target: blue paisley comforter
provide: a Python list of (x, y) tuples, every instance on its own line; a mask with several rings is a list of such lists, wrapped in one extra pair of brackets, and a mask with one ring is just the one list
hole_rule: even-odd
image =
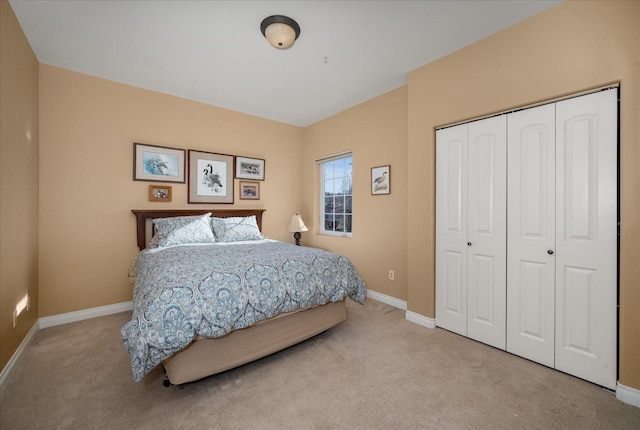
[(163, 360), (184, 348), (198, 336), (215, 338), (283, 313), (339, 301), (346, 297), (363, 304), (366, 298), (366, 287), (347, 257), (312, 248), (301, 247), (286, 243), (271, 241), (256, 241), (251, 243), (216, 245), (187, 245), (145, 250), (139, 254), (134, 266), (135, 283), (134, 292), (134, 306), (132, 320), (121, 329), (125, 346), (130, 354), (134, 380), (138, 381)]

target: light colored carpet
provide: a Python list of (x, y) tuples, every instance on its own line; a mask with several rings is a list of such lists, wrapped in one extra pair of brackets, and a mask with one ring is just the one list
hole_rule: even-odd
[(118, 331), (129, 319), (128, 312), (41, 330), (26, 349), (9, 378), (1, 396), (0, 427), (4, 429), (394, 429), (640, 429), (640, 409), (618, 401), (613, 394), (597, 386), (440, 329), (432, 330), (407, 322), (403, 311), (369, 299), (364, 307), (350, 302), (346, 322), (308, 341), (256, 362), (194, 383), (166, 388), (162, 385), (163, 371), (158, 367), (140, 383), (133, 382), (128, 357)]

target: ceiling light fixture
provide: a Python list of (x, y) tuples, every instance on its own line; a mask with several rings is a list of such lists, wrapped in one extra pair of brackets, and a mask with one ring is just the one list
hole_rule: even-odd
[(300, 34), (300, 27), (296, 21), (286, 16), (280, 15), (273, 15), (264, 19), (260, 25), (261, 31), (264, 36), (269, 42), (273, 46), (278, 49), (287, 49), (292, 46), (299, 36)]

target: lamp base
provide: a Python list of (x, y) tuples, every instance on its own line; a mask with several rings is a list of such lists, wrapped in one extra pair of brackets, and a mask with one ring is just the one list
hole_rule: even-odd
[(300, 246), (300, 242), (301, 234), (300, 232), (295, 232), (294, 234), (294, 238), (297, 246)]

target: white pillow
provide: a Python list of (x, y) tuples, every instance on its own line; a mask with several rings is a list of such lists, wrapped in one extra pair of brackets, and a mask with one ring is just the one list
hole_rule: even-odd
[(147, 248), (157, 248), (159, 245), (159, 238), (157, 233), (155, 233), (152, 238), (147, 245)]
[(153, 224), (155, 225), (158, 238), (158, 246), (162, 247), (166, 246), (190, 243), (210, 243), (215, 242), (215, 238), (209, 222), (211, 213), (208, 213), (204, 215), (194, 216), (174, 217), (153, 219)]
[(211, 217), (211, 226), (218, 242), (228, 242), (254, 240), (264, 239), (257, 224), (256, 215), (247, 217), (229, 217), (223, 218)]

